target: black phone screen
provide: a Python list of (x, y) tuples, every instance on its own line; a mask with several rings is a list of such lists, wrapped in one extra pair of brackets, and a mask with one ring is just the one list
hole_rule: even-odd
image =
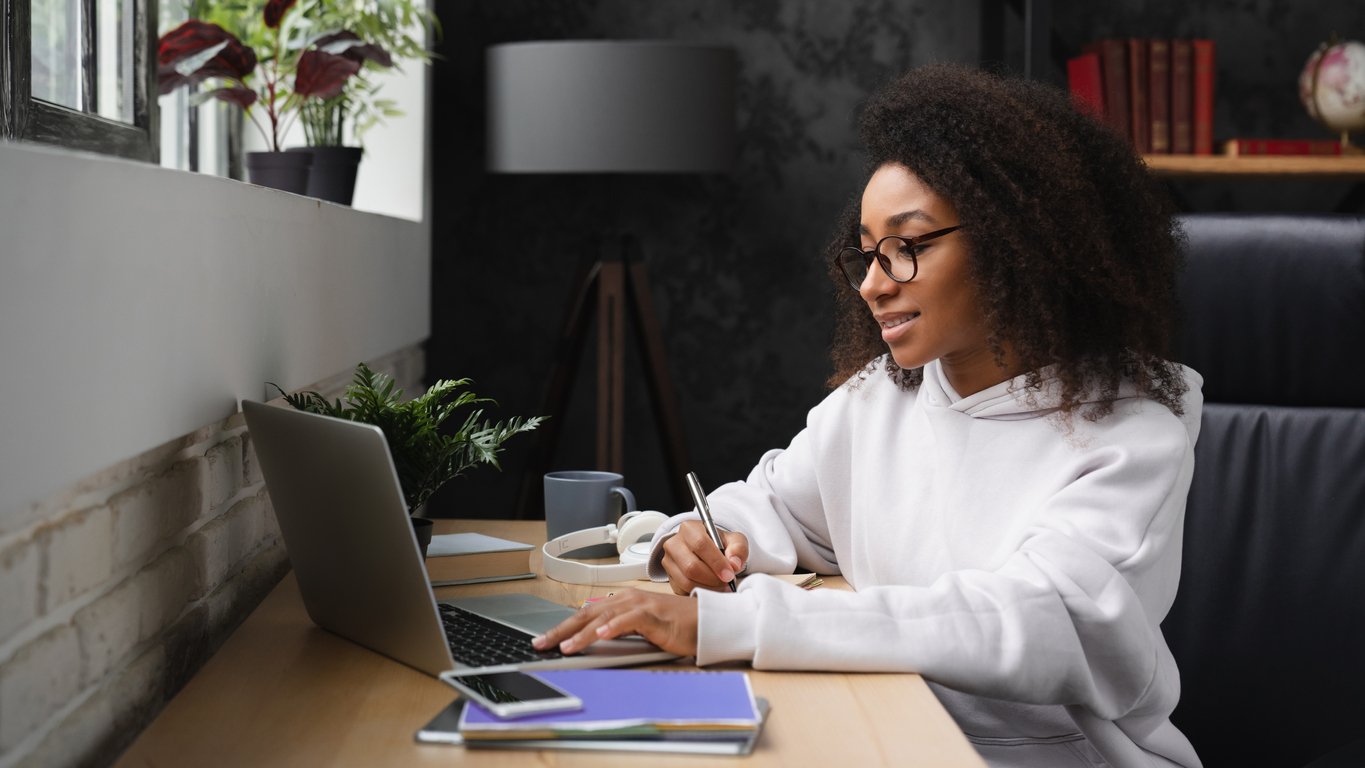
[(564, 694), (532, 676), (518, 672), (504, 672), (479, 675), (458, 676), (457, 680), (482, 695), (490, 701), (498, 703), (515, 703), (564, 698)]

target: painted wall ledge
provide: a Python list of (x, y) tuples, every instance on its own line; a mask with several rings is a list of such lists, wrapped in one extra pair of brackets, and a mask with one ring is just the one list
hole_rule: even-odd
[(321, 380), (369, 359), (424, 341), (430, 334), (430, 224), (374, 214), (226, 179), (27, 144), (0, 141), (0, 538), (30, 522), (38, 501), (89, 474), (233, 414), (240, 399), (263, 399), (266, 380), (291, 389)]

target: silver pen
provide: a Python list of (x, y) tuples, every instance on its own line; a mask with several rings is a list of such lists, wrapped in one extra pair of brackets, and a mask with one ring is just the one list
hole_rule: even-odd
[[(707, 503), (705, 494), (694, 472), (689, 472), (686, 477), (689, 488), (704, 526), (709, 536), (719, 551), (724, 555), (725, 550), (719, 532), (714, 523)], [(737, 591), (736, 580), (732, 579), (728, 584), (731, 591)]]

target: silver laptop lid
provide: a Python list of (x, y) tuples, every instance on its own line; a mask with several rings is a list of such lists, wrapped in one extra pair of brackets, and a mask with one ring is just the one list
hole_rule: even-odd
[(392, 459), (382, 431), (376, 426), (298, 411), (288, 407), (242, 401), (245, 418), (307, 612), (316, 625), (434, 676), (456, 666), (450, 653)]

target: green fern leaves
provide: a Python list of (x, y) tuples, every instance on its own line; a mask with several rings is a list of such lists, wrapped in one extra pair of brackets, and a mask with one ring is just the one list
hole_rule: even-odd
[(471, 379), (439, 380), (425, 392), (405, 402), (392, 377), (374, 371), (361, 362), (343, 398), (330, 402), (316, 392), (302, 392), (291, 396), (272, 383), (294, 409), (380, 426), (385, 435), (410, 512), (421, 506), (444, 484), (480, 463), (500, 468), (497, 458), (504, 442), (519, 433), (534, 430), (546, 417), (515, 418), (494, 422), (483, 419), (483, 410), (477, 408), (468, 414), (459, 428), (452, 433), (443, 431), (441, 426), (463, 407), (495, 402), (470, 392)]

